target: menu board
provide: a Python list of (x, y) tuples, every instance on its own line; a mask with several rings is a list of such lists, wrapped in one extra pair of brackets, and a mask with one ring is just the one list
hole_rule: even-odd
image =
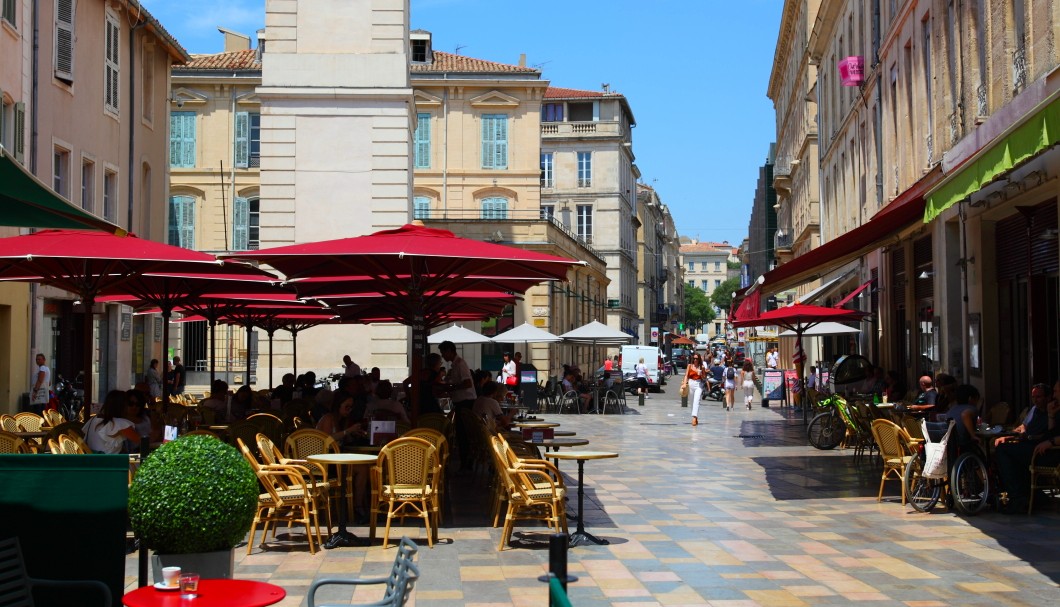
[(784, 381), (787, 385), (788, 389), (794, 392), (798, 392), (799, 380), (795, 370), (790, 369), (786, 369), (784, 372)]
[(768, 369), (763, 372), (763, 398), (769, 400), (774, 400), (781, 401), (785, 400), (784, 379), (783, 371), (778, 369)]

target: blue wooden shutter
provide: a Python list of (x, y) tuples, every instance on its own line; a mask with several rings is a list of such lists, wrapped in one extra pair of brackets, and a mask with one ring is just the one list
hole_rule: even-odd
[(196, 146), (196, 114), (192, 112), (172, 112), (170, 126), (170, 158), (172, 167), (190, 168), (195, 166)]
[(495, 154), (494, 168), (503, 169), (507, 169), (508, 144), (507, 115), (496, 115), (494, 118), (495, 122), (496, 138), (494, 150)]
[(249, 112), (237, 112), (235, 123), (235, 166), (239, 168), (247, 168), (249, 165)]
[(167, 240), (168, 244), (175, 246), (179, 246), (180, 240), (180, 232), (179, 227), (181, 223), (181, 205), (179, 196), (171, 196), (169, 201), (168, 235)]
[(195, 220), (194, 216), (195, 206), (195, 198), (190, 196), (171, 196), (169, 208), (168, 239), (169, 244), (186, 248), (194, 248), (194, 232)]
[(482, 200), (481, 219), (507, 219), (508, 214), (507, 212), (508, 202), (506, 198), (502, 197), (491, 197)]
[(233, 215), (233, 229), (231, 250), (240, 251), (248, 250), (249, 246), (249, 208), (248, 199), (243, 197), (236, 197), (234, 202)]
[(430, 168), (431, 162), (431, 125), (430, 121), (431, 115), (428, 113), (418, 113), (415, 134), (415, 149), (414, 147), (415, 168)]
[(495, 131), (493, 117), (492, 115), (482, 115), (482, 168), (493, 168)]
[(16, 161), (24, 164), (25, 160), (25, 102), (17, 102), (14, 106), (14, 127), (13, 140), (14, 154)]
[(413, 219), (430, 219), (430, 201), (429, 197), (419, 196), (414, 197)]

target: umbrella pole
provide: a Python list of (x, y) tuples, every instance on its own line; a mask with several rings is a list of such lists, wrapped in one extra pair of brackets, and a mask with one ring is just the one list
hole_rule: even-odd
[(269, 344), (269, 381), (268, 385), (270, 389), (273, 385), (273, 342), (274, 330), (268, 330)]
[(246, 341), (246, 375), (244, 381), (244, 385), (250, 386), (251, 372), (251, 349), (253, 325), (248, 323), (246, 327), (247, 336)]
[(93, 355), (93, 318), (94, 296), (82, 296), (82, 303), (84, 307), (83, 324), (83, 345), (84, 349), (83, 358), (84, 375), (83, 380), (83, 389), (84, 393), (82, 410), (88, 409), (84, 414), (86, 422), (91, 412), (92, 395), (93, 395), (92, 377)]
[[(171, 309), (163, 306), (161, 314), (163, 321), (162, 347), (164, 360), (169, 361), (168, 351), (169, 335), (169, 323), (171, 316)], [(164, 377), (163, 381), (162, 404), (163, 412), (167, 411), (169, 403), (169, 397), (171, 393), (170, 388)], [(171, 370), (175, 369), (175, 365), (171, 365)]]
[(297, 339), (298, 329), (292, 329), (290, 330), (292, 337), (293, 361), (292, 363), (293, 369), (293, 373), (297, 378)]
[(211, 318), (209, 321), (211, 346), (210, 359), (210, 377), (211, 385), (215, 381), (216, 367), (216, 318)]

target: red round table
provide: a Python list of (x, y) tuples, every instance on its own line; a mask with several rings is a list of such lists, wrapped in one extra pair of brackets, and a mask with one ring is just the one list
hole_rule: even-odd
[(220, 579), (200, 579), (197, 599), (188, 600), (182, 599), (180, 590), (166, 591), (158, 590), (150, 585), (136, 589), (124, 595), (122, 602), (128, 607), (260, 607), (274, 604), (286, 597), (285, 589), (272, 584), (250, 580)]

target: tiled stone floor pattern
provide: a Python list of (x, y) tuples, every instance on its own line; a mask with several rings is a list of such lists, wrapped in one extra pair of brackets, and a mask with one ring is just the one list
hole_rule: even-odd
[[(874, 461), (855, 463), (850, 450), (818, 451), (807, 445), (802, 420), (788, 409), (764, 408), (726, 412), (711, 400), (700, 410), (700, 426), (692, 428), (671, 384), (669, 394), (653, 395), (642, 408), (632, 399), (630, 415), (549, 415), (591, 442), (586, 449), (618, 451), (620, 458), (586, 462), (586, 529), (611, 541), (610, 546), (579, 546), (568, 551), (570, 573), (580, 578), (567, 589), (574, 606), (657, 606), (708, 605), (728, 607), (872, 604), (920, 607), (956, 605), (1049, 605), (1060, 600), (1060, 519), (1055, 504), (1032, 517), (988, 513), (966, 519), (944, 510), (922, 515), (899, 503), (899, 484), (889, 481), (882, 504), (875, 502), (881, 469)], [(422, 575), (409, 604), (425, 607), (516, 605), (547, 605), (547, 589), (536, 578), (547, 570), (547, 538), (543, 527), (516, 527), (517, 547), (497, 552), (500, 530), (489, 527), (486, 478), (453, 474), (455, 511), (440, 531), (442, 543), (431, 549), (424, 542), (417, 557)], [(284, 587), (289, 595), (281, 605), (304, 605), (309, 583), (321, 576), (375, 577), (387, 573), (395, 552), (379, 547), (338, 549), (310, 555), (301, 533), (294, 531), (244, 557), (245, 546), (236, 549), (237, 577), (269, 581)], [(357, 603), (381, 598), (379, 586), (352, 592), (344, 590), (323, 597), (330, 601)], [(576, 463), (560, 462), (572, 493), (570, 511), (575, 511)], [(135, 587), (136, 558), (132, 554), (127, 561), (129, 589)], [(415, 539), (424, 535), (411, 521), (406, 532)], [(367, 536), (366, 527), (350, 529)]]

